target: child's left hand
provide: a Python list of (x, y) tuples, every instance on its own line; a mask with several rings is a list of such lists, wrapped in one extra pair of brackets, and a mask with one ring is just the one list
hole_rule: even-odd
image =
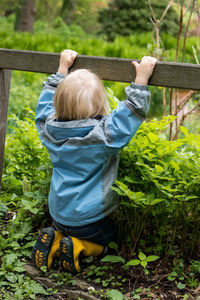
[(144, 56), (141, 61), (140, 63), (135, 62), (137, 61), (132, 61), (132, 65), (134, 66), (136, 70), (136, 74), (135, 83), (138, 84), (143, 85), (147, 85), (148, 83), (148, 81), (152, 74), (156, 63), (157, 61), (157, 59), (153, 57), (149, 56)]
[(66, 75), (68, 74), (68, 70), (72, 65), (74, 63), (74, 59), (75, 60), (78, 53), (75, 51), (68, 49), (65, 50), (61, 52), (59, 65), (58, 72), (63, 74)]

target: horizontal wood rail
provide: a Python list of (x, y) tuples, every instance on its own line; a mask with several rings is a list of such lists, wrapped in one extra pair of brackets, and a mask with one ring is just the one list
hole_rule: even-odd
[[(149, 85), (177, 88), (195, 90), (200, 90), (200, 65), (182, 63), (162, 62), (158, 61), (155, 68), (152, 76), (149, 81)], [(58, 67), (60, 54), (43, 52), (29, 51), (5, 49), (0, 49), (0, 69), (6, 69), (46, 73), (55, 73)], [(78, 55), (72, 69), (87, 68), (99, 75), (101, 79), (111, 81), (129, 82), (134, 81), (135, 75), (135, 71), (130, 62), (135, 59), (114, 58)]]
[[(59, 62), (60, 54), (54, 53), (5, 49), (0, 49), (0, 191), (1, 188), (5, 142), (8, 107), (11, 74), (11, 70), (15, 70), (28, 71), (42, 73), (54, 73), (57, 71)], [(153, 74), (149, 81), (149, 85), (186, 89), (195, 90), (200, 90), (200, 65), (177, 63), (157, 61)], [(125, 82), (130, 82), (135, 80), (135, 70), (131, 63), (132, 59), (113, 58), (78, 55), (72, 68), (73, 70), (83, 68), (89, 69), (100, 76), (102, 80)]]

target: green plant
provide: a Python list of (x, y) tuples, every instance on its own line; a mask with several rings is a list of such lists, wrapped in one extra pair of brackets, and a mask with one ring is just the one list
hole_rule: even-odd
[[(47, 150), (41, 145), (37, 131), (33, 119), (35, 114), (29, 109), (27, 109), (29, 113), (29, 118), (27, 118), (23, 121), (14, 115), (9, 115), (9, 128), (12, 133), (7, 135), (6, 141), (3, 180), (3, 189), (10, 192), (23, 193), (28, 197), (36, 197), (31, 192), (33, 191), (38, 193), (37, 197), (39, 197), (40, 191), (46, 196), (47, 196), (51, 173), (50, 161)], [(25, 206), (25, 202), (21, 204)], [(40, 190), (38, 190), (38, 186)]]
[(179, 290), (184, 289), (186, 285), (185, 285), (184, 281), (185, 279), (184, 268), (183, 259), (182, 261), (181, 259), (176, 262), (178, 263), (174, 263), (174, 267), (172, 271), (168, 276), (167, 279), (170, 281), (174, 281), (174, 282)]
[(121, 263), (123, 264), (123, 268), (125, 268), (125, 269), (130, 266), (134, 266), (141, 265), (143, 268), (146, 275), (150, 273), (149, 272), (147, 268), (147, 264), (148, 266), (149, 262), (152, 262), (158, 259), (159, 257), (155, 255), (151, 255), (147, 256), (141, 251), (140, 251), (137, 258), (136, 259), (132, 259), (125, 263), (125, 259), (119, 255), (118, 256), (112, 255), (107, 255), (103, 258), (101, 260), (102, 262), (117, 263)]
[(132, 259), (125, 264), (125, 266), (132, 266), (141, 265), (144, 269), (145, 274), (149, 274), (149, 271), (147, 269), (148, 263), (151, 262), (152, 262), (158, 259), (159, 257), (155, 255), (151, 255), (147, 256), (142, 252), (139, 252), (138, 257), (137, 259)]
[(20, 299), (28, 297), (34, 299), (36, 295), (40, 294), (49, 295), (49, 293), (38, 283), (26, 276), (24, 267), (26, 259), (30, 259), (32, 247), (35, 243), (34, 227), (38, 228), (46, 219), (47, 198), (51, 172), (50, 162), (46, 151), (41, 145), (35, 126), (33, 119), (34, 113), (29, 109), (29, 118), (23, 121), (13, 115), (9, 117), (9, 127), (10, 133), (7, 135), (5, 153), (5, 159), (3, 179), (3, 188), (1, 196), (1, 207), (0, 211), (2, 215), (0, 226), (2, 234), (0, 238), (0, 264), (1, 268), (0, 275), (0, 286), (1, 290), (0, 294), (4, 294), (3, 299), (8, 299), (9, 295), (15, 297), (15, 299)]
[(191, 271), (195, 274), (196, 274), (200, 273), (200, 260), (191, 260), (190, 262), (191, 264), (190, 265)]
[(199, 270), (199, 262), (192, 261), (191, 265), (187, 268), (185, 267), (183, 259), (177, 259), (179, 260), (174, 260), (173, 265), (174, 265), (173, 268), (172, 272), (168, 275), (167, 279), (170, 281), (173, 281), (177, 287), (177, 288), (181, 290), (187, 287), (193, 288), (197, 288), (199, 283), (198, 276), (197, 274)]
[(106, 295), (107, 299), (112, 300), (125, 300), (128, 298), (122, 294), (122, 293), (115, 289), (111, 289), (113, 290), (108, 290), (106, 291)]
[[(200, 225), (198, 216), (200, 209), (199, 203), (200, 187), (199, 183), (200, 175), (200, 166), (199, 162), (200, 152), (200, 136), (192, 134), (184, 127), (180, 127), (184, 137), (175, 141), (168, 141), (164, 131), (173, 119), (173, 117), (166, 117), (159, 121), (155, 119), (148, 123), (144, 123), (140, 128), (130, 144), (122, 150), (120, 163), (119, 178), (112, 188), (121, 196), (121, 208), (127, 219), (126, 224), (120, 226), (126, 234), (131, 236), (132, 252), (133, 252), (140, 239), (145, 240), (146, 247), (148, 247), (148, 242), (159, 255), (164, 252), (167, 257), (175, 254), (174, 250), (174, 246), (177, 242), (183, 254), (192, 255), (198, 240), (198, 229)], [(152, 244), (154, 240), (155, 248)]]
[[(130, 1), (122, 0), (114, 0), (108, 3), (108, 7), (100, 11), (99, 20), (102, 24), (102, 32), (106, 35), (109, 40), (113, 40), (116, 35), (123, 35), (127, 36), (135, 32), (141, 33), (142, 32), (151, 31), (153, 26), (151, 22), (150, 23), (151, 12), (148, 5), (146, 1), (143, 0), (139, 2), (134, 0)], [(177, 19), (177, 14), (173, 7), (171, 8), (166, 16), (165, 20), (162, 23), (162, 28), (164, 32), (170, 31), (174, 35), (178, 27), (176, 26), (174, 21)], [(152, 3), (155, 8), (157, 19), (163, 13), (169, 1), (164, 1), (160, 2), (152, 0)], [(131, 21), (134, 20), (134, 22)]]

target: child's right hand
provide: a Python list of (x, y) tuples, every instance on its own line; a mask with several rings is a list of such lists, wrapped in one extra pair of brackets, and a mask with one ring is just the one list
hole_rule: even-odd
[(68, 49), (65, 50), (61, 52), (59, 65), (58, 72), (63, 74), (67, 76), (68, 70), (72, 65), (74, 63), (74, 59), (75, 60), (78, 53), (75, 51)]
[(143, 85), (147, 85), (148, 83), (148, 81), (152, 74), (157, 60), (156, 58), (150, 56), (146, 56), (144, 57), (143, 57), (140, 63), (138, 63), (135, 61), (133, 61), (131, 62), (133, 66), (134, 66), (136, 70), (136, 74), (135, 83), (138, 84)]

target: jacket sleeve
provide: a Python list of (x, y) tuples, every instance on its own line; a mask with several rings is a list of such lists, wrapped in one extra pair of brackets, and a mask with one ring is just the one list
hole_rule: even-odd
[(107, 117), (104, 124), (104, 132), (106, 135), (108, 141), (107, 146), (113, 150), (115, 149), (118, 150), (122, 148), (128, 144), (142, 123), (145, 119), (150, 105), (150, 91), (148, 90), (148, 86), (131, 83), (131, 85), (125, 89), (127, 100), (120, 102), (115, 110), (113, 110), (112, 114)]
[(54, 114), (53, 99), (57, 85), (63, 80), (65, 76), (63, 74), (56, 72), (58, 73), (49, 76), (46, 82), (43, 83), (43, 88), (40, 95), (37, 105), (36, 109), (36, 113), (35, 120), (38, 131), (40, 134), (41, 123), (43, 123), (44, 124), (48, 116)]

